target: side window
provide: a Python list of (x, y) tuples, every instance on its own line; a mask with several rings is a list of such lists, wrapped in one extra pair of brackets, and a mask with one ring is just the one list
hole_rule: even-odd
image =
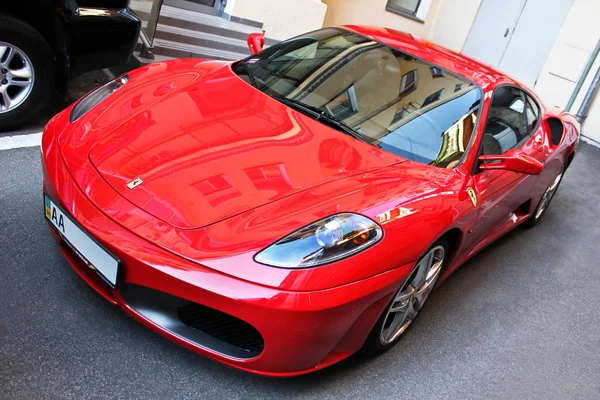
[(532, 115), (537, 115), (537, 109), (529, 108), (529, 100), (522, 91), (514, 87), (506, 86), (502, 86), (494, 92), (483, 135), (482, 142), (482, 149), (481, 153), (485, 155), (496, 155), (501, 154), (513, 148), (520, 146), (532, 133), (530, 127), (533, 128), (536, 123), (531, 120), (532, 125), (530, 126), (529, 112)]

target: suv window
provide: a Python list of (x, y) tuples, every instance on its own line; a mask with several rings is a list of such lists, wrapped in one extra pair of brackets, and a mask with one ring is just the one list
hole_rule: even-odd
[(501, 154), (511, 149), (519, 146), (531, 136), (532, 130), (536, 125), (538, 110), (536, 105), (520, 90), (514, 87), (508, 86), (503, 86), (495, 90), (492, 100), (482, 140), (482, 154), (487, 155), (494, 155)]

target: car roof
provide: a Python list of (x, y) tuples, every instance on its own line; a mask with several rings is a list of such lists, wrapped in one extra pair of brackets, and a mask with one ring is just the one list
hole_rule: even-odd
[(388, 28), (370, 26), (348, 25), (342, 25), (342, 29), (350, 30), (361, 35), (369, 37), (377, 41), (439, 66), (447, 70), (472, 81), (481, 86), (484, 92), (489, 92), (499, 85), (507, 83), (522, 87), (520, 83), (494, 68), (472, 58), (428, 41), (414, 35)]

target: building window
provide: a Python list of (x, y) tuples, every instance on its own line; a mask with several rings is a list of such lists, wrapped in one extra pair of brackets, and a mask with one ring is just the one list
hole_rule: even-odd
[(413, 70), (408, 72), (402, 77), (401, 83), (401, 87), (400, 96), (404, 96), (416, 89), (417, 85), (417, 70)]
[(354, 86), (350, 86), (350, 87), (341, 93), (325, 106), (326, 110), (333, 116), (339, 119), (344, 120), (358, 113), (358, 104), (355, 90)]
[(414, 117), (414, 113), (418, 110), (412, 103), (410, 103), (403, 108), (395, 113), (394, 117), (390, 125), (393, 125), (400, 121), (404, 118), (408, 116), (413, 115)]
[(387, 0), (386, 10), (415, 20), (419, 22), (424, 22), (428, 10), (431, 4), (432, 0)]
[(263, 165), (244, 169), (244, 170), (258, 191), (271, 191), (279, 195), (290, 191), (293, 187), (283, 163), (276, 163), (278, 164)]
[(442, 89), (438, 91), (427, 97), (424, 101), (422, 105), (422, 107), (424, 107), (437, 101), (440, 100), (442, 94), (444, 89)]
[(241, 196), (240, 192), (225, 175), (216, 175), (192, 184), (205, 198), (211, 206), (215, 208), (231, 199)]
[(441, 68), (437, 67), (433, 66), (435, 67), (430, 67), (430, 70), (433, 78), (440, 78), (445, 76), (444, 72)]
[(463, 87), (463, 84), (456, 84), (455, 87), (454, 91), (455, 93), (461, 91)]

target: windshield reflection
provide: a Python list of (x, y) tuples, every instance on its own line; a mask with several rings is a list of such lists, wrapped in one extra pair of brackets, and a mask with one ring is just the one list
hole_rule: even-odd
[(412, 160), (440, 167), (451, 168), (458, 165), (471, 139), (477, 120), (481, 97), (478, 86), (439, 67), (417, 59), (403, 52), (354, 33), (337, 28), (328, 28), (280, 43), (235, 65), (234, 71), (268, 95), (284, 97), (317, 108), (343, 122), (364, 136), (367, 142), (384, 150)]

